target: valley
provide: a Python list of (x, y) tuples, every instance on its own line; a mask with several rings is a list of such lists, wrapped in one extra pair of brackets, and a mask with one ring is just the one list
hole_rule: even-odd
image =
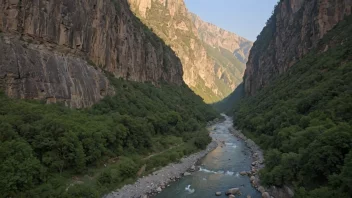
[[(0, 4), (0, 197), (83, 198), (149, 198), (203, 197), (292, 198), (347, 198), (352, 197), (352, 6), (351, 0), (277, 0), (272, 13), (254, 42), (206, 21), (188, 9), (188, 5), (199, 5), (181, 0), (2, 0)], [(217, 3), (203, 1), (199, 9), (205, 9), (208, 17), (219, 15), (214, 9), (245, 20), (226, 21), (234, 26), (260, 24), (262, 13), (248, 15), (256, 9), (267, 12), (267, 3), (256, 2), (257, 6), (248, 1)], [(238, 5), (243, 12), (233, 12)]]

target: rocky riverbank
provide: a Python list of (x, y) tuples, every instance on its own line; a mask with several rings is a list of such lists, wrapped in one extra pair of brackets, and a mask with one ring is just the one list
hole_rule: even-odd
[(110, 193), (103, 198), (146, 198), (154, 195), (162, 191), (162, 189), (166, 187), (169, 183), (177, 180), (181, 178), (185, 172), (186, 172), (194, 166), (198, 160), (202, 158), (217, 147), (217, 143), (214, 141), (209, 144), (205, 150), (199, 152), (183, 158), (180, 161), (180, 163), (172, 163), (165, 167), (149, 175), (139, 179), (133, 184), (125, 186), (117, 191)]
[(260, 185), (259, 170), (265, 167), (264, 161), (264, 157), (263, 152), (258, 145), (256, 145), (254, 141), (248, 138), (240, 131), (233, 128), (231, 128), (230, 131), (233, 135), (241, 139), (245, 142), (247, 147), (250, 148), (252, 157), (252, 163), (250, 169), (252, 170), (248, 171), (243, 170), (240, 174), (242, 175), (246, 175), (250, 177), (251, 185), (255, 188), (261, 193), (263, 198), (277, 197), (278, 198), (292, 198), (294, 195), (294, 193), (290, 187), (286, 186), (282, 188), (280, 188), (273, 186), (266, 188)]

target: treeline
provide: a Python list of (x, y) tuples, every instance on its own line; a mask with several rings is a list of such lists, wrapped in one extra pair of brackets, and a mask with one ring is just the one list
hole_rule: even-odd
[[(267, 87), (260, 91), (256, 96), (246, 98), (234, 109), (234, 124), (240, 128), (248, 136), (254, 140), (265, 150), (265, 167), (260, 173), (262, 182), (268, 186), (273, 185), (280, 186), (287, 185), (295, 187), (295, 197), (310, 198), (323, 197), (352, 197), (352, 61), (352, 17), (349, 17), (340, 23), (322, 39), (317, 49), (313, 50), (287, 72), (279, 77)], [(329, 44), (329, 50), (325, 51), (325, 46)]]
[[(184, 156), (203, 148), (211, 141), (204, 127), (206, 122), (219, 116), (209, 106), (205, 105), (200, 97), (194, 94), (187, 86), (161, 85), (159, 88), (147, 83), (139, 83), (110, 78), (115, 88), (116, 95), (107, 97), (91, 108), (79, 110), (71, 109), (59, 104), (46, 105), (39, 101), (13, 100), (0, 93), (0, 197), (100, 197), (105, 193), (127, 182), (132, 182), (137, 175), (137, 171), (146, 163), (146, 171), (151, 171), (155, 168), (177, 160)], [(150, 158), (142, 159), (152, 153), (156, 153), (171, 148), (170, 152)]]

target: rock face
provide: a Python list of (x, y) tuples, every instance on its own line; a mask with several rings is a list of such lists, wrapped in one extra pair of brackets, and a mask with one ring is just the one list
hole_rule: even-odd
[[(4, 88), (8, 95), (21, 98), (46, 99), (53, 102), (62, 101), (73, 107), (85, 107), (91, 105), (109, 93), (110, 86), (100, 69), (110, 72), (115, 76), (135, 81), (150, 81), (156, 83), (162, 81), (180, 85), (184, 83), (182, 78), (183, 74), (181, 62), (170, 48), (135, 17), (129, 9), (127, 0), (78, 0), (74, 1), (68, 0), (2, 0), (0, 4), (0, 15), (1, 49), (3, 53), (0, 60), (0, 86)], [(143, 0), (144, 6), (148, 7), (148, 5)]]
[[(149, 1), (129, 0), (132, 9), (140, 19), (168, 44), (176, 53), (181, 60), (184, 73), (183, 78), (186, 84), (195, 92), (203, 98), (206, 102), (210, 103), (218, 101), (229, 95), (242, 81), (245, 65), (234, 56), (234, 50), (241, 58), (245, 59), (250, 46), (250, 42), (232, 33), (220, 29), (197, 18), (195, 18), (193, 14), (189, 13), (183, 0), (153, 0), (149, 5)], [(217, 38), (210, 35), (219, 34)]]
[(220, 28), (213, 24), (204, 21), (198, 16), (192, 13), (191, 14), (193, 23), (194, 23), (197, 30), (198, 30), (198, 34), (201, 40), (207, 44), (213, 47), (220, 47), (228, 50), (234, 53), (238, 60), (245, 64), (248, 60), (249, 52), (253, 44), (252, 42), (236, 34)]
[(258, 37), (251, 50), (244, 77), (245, 91), (247, 95), (253, 95), (263, 87), (267, 85), (277, 76), (285, 72), (295, 63), (308, 53), (311, 48), (315, 47), (318, 41), (341, 20), (346, 16), (351, 14), (352, 0), (313, 0), (309, 1), (299, 0), (283, 0), (276, 7), (273, 15), (268, 21), (266, 26)]
[(16, 39), (7, 38), (0, 38), (0, 89), (4, 90), (7, 95), (14, 98), (35, 99), (40, 99), (44, 100), (48, 103), (62, 102), (69, 106), (78, 108), (83, 107), (90, 106), (106, 95), (113, 93), (109, 85), (109, 82), (102, 72), (87, 64), (87, 62), (79, 58), (71, 56), (66, 56), (45, 50), (37, 50), (39, 46), (31, 45), (24, 47), (23, 44)]

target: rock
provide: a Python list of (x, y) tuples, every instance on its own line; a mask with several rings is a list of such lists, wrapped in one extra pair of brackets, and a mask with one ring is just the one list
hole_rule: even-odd
[(240, 175), (245, 176), (243, 175), (247, 175), (247, 172), (246, 171), (242, 171), (241, 173), (240, 171)]
[(142, 198), (148, 198), (148, 195), (143, 195)]
[[(116, 12), (115, 6), (101, 1), (89, 2), (85, 0), (68, 1), (64, 0), (47, 1), (43, 0), (33, 1), (11, 0), (0, 0), (0, 28), (2, 32), (11, 34), (11, 44), (5, 44), (4, 39), (0, 38), (0, 51), (2, 55), (0, 59), (0, 87), (8, 95), (13, 98), (40, 99), (48, 103), (61, 102), (68, 106), (75, 108), (89, 107), (108, 95), (113, 87), (109, 84), (109, 80), (100, 69), (104, 69), (119, 77), (135, 81), (144, 82), (148, 81), (156, 83), (163, 81), (178, 85), (183, 85), (183, 70), (181, 62), (172, 49), (168, 47), (155, 35), (147, 36), (144, 30), (145, 26), (135, 22), (135, 17), (129, 8), (127, 0), (118, 1), (121, 12)], [(24, 41), (18, 39), (17, 34), (26, 40), (29, 36), (33, 44), (26, 46)], [(110, 22), (105, 24), (98, 22), (103, 19)], [(41, 9), (48, 10), (51, 14), (46, 14)], [(53, 23), (53, 21), (61, 21), (61, 24)], [(25, 15), (21, 15), (26, 7)], [(210, 74), (215, 76), (213, 69)], [(164, 69), (167, 64), (168, 70)], [(114, 38), (114, 42), (109, 41)], [(22, 6), (18, 5), (22, 2)]]
[(252, 164), (252, 166), (256, 166), (256, 162), (252, 162), (251, 166)]
[(190, 176), (191, 174), (192, 173), (186, 172), (182, 174), (185, 176)]
[(221, 196), (222, 193), (220, 192), (216, 192), (215, 195), (217, 196)]
[(259, 192), (264, 193), (265, 191), (264, 187), (263, 186), (259, 186), (258, 189)]
[(232, 195), (232, 194), (227, 197), (229, 198), (235, 198), (235, 195)]
[(240, 189), (238, 188), (233, 188), (229, 189), (226, 193), (226, 195), (228, 195), (233, 194), (231, 195), (241, 194)]
[(247, 195), (247, 198), (251, 198), (251, 196), (249, 195)]
[(253, 176), (250, 177), (250, 182), (253, 182), (256, 178)]
[(155, 190), (159, 193), (163, 190), (161, 189), (163, 188), (159, 187)]
[(193, 165), (190, 169), (190, 172), (194, 172), (196, 169), (197, 168)]
[[(269, 39), (268, 38), (258, 39), (251, 49), (249, 58), (244, 76), (244, 83), (246, 96), (255, 94), (263, 87), (267, 87), (270, 83), (274, 79), (286, 72), (297, 62), (315, 47), (321, 38), (340, 21), (344, 19), (344, 16), (351, 14), (352, 1), (330, 1), (326, 0), (318, 1), (313, 1), (293, 0), (291, 1), (282, 1), (277, 7), (273, 16), (275, 20), (273, 24), (273, 37)], [(269, 50), (262, 51), (263, 45), (270, 46)], [(292, 32), (303, 32), (298, 34), (292, 34)], [(328, 9), (330, 12), (321, 10)], [(263, 69), (263, 65), (268, 66)], [(266, 44), (262, 44), (264, 40)]]
[(263, 192), (262, 194), (262, 198), (271, 198), (268, 192)]

